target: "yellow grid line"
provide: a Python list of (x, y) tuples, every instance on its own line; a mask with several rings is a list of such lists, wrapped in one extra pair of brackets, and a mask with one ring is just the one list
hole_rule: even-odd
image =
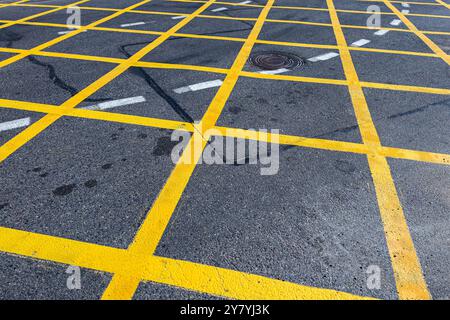
[[(303, 21), (272, 19), (267, 19), (266, 22), (275, 23), (285, 23), (321, 26), (325, 26), (332, 27), (331, 23), (323, 23)], [(412, 32), (412, 31), (402, 28), (384, 27), (376, 28), (359, 25), (341, 25), (341, 27), (354, 29), (375, 30), (381, 29), (400, 32)], [(256, 21), (256, 18), (242, 17), (217, 16), (213, 15), (200, 15), (196, 18), (218, 19), (221, 20), (246, 21)], [(182, 16), (186, 15), (178, 12), (164, 12), (141, 10), (131, 10), (130, 13), (154, 15)], [(110, 11), (112, 12), (117, 11), (120, 9), (108, 8), (103, 8), (84, 6), (79, 6), (79, 8), (83, 10), (100, 11)], [(56, 5), (40, 5), (22, 4), (16, 6), (31, 7), (49, 7), (56, 8), (61, 7)], [(450, 32), (438, 31), (421, 31), (426, 34), (450, 35)], [(434, 15), (433, 18), (450, 18), (450, 16), (444, 16)], [(352, 13), (371, 14), (373, 13), (361, 12), (348, 12), (344, 10), (345, 13)], [(416, 16), (423, 16), (427, 17), (430, 15), (422, 14), (413, 14)], [(391, 12), (383, 12), (386, 14), (395, 15)], [(411, 13), (406, 15), (412, 15)]]
[[(419, 52), (387, 49), (359, 47), (349, 47), (349, 49), (355, 51), (374, 52), (405, 55), (409, 55), (429, 57), (440, 58), (438, 54), (435, 53)], [(78, 26), (84, 30), (112, 32), (139, 34), (160, 35), (164, 33), (163, 31), (158, 31), (122, 28), (103, 27), (84, 25), (86, 26)], [(326, 44), (317, 44), (301, 43), (280, 41), (262, 40), (257, 40), (256, 43), (261, 44), (267, 44), (285, 46), (305, 47), (321, 49), (338, 49), (338, 45)], [(206, 39), (213, 40), (222, 41), (245, 42), (245, 38), (232, 37), (194, 34), (180, 33), (176, 33), (173, 35), (177, 37), (188, 38)], [(57, 28), (63, 28), (67, 25), (57, 23), (39, 22), (31, 22), (27, 21), (18, 23), (17, 24), (52, 27)], [(13, 20), (0, 20), (0, 22), (10, 22)], [(450, 35), (450, 32), (444, 32), (449, 35)], [(408, 31), (412, 33), (409, 29)]]
[[(281, 283), (287, 285), (286, 289), (293, 290), (297, 293), (301, 293), (297, 297), (306, 297), (315, 298), (322, 296), (326, 298), (338, 298), (341, 294), (348, 298), (353, 298), (357, 297), (332, 290), (310, 288), (299, 285), (282, 282), (275, 284), (278, 280), (256, 276), (257, 275), (250, 275), (240, 272), (222, 269), (220, 268), (206, 266), (188, 262), (156, 257), (152, 257), (155, 261), (151, 264), (154, 266), (160, 264), (159, 267), (167, 271), (169, 270), (171, 265), (173, 271), (182, 272), (187, 270), (187, 274), (191, 276), (202, 269), (209, 270), (208, 272), (205, 271), (204, 275), (208, 277), (212, 275), (218, 275), (222, 272), (221, 277), (227, 278), (226, 284), (231, 285), (235, 282), (235, 277), (240, 277), (243, 279), (248, 279), (252, 277), (257, 277), (259, 282), (269, 281), (270, 285), (274, 288)], [(25, 238), (42, 237), (48, 237), (53, 240), (58, 239), (63, 242), (62, 244), (66, 249), (68, 242), (73, 240), (64, 239), (60, 239), (56, 237), (46, 236), (15, 230), (4, 228), (2, 228), (2, 232), (0, 238), (0, 248), (4, 251), (21, 254), (28, 256), (37, 256), (37, 250), (47, 241), (43, 241), (43, 239), (29, 242), (24, 241)], [(411, 152), (416, 155), (414, 160), (420, 161), (421, 159), (429, 157), (431, 155), (437, 159), (444, 159), (443, 163), (447, 163), (448, 159), (448, 155), (441, 155), (418, 151), (387, 147), (383, 147), (380, 145), (377, 152), (386, 156), (390, 153), (395, 154), (399, 157), (404, 157), (407, 153), (409, 157)], [(131, 123), (136, 124), (140, 121), (143, 123), (150, 124), (157, 126), (166, 127), (172, 129), (187, 129), (183, 123), (169, 120), (147, 118), (143, 117), (129, 116), (131, 117), (135, 117), (135, 119), (129, 119)], [(311, 147), (316, 144), (311, 141), (315, 140), (319, 141), (321, 139), (315, 139), (290, 136), (284, 136), (284, 142), (295, 145), (303, 145), (308, 146), (309, 143)], [(95, 114), (95, 111), (78, 109), (63, 108), (61, 114), (65, 115), (74, 116), (89, 117), (90, 111)], [(199, 287), (206, 285), (202, 280), (191, 287), (193, 290), (220, 295), (219, 293), (223, 291), (223, 289), (219, 289), (220, 292), (213, 291), (219, 287), (214, 285), (206, 290), (199, 289)], [(173, 275), (169, 273), (171, 279), (167, 278), (159, 282), (189, 288), (184, 281), (185, 274), (177, 283), (177, 280), (172, 279)], [(34, 248), (32, 252), (24, 253), (26, 252), (18, 253), (19, 250), (17, 244), (26, 245), (24, 246), (30, 245)], [(99, 112), (97, 113), (102, 113), (102, 117), (98, 117), (99, 120), (105, 120), (108, 116), (113, 117), (107, 120), (112, 122), (115, 116), (118, 121), (118, 114)], [(249, 295), (242, 292), (242, 294), (232, 295), (225, 295), (231, 297), (244, 298), (255, 297), (255, 295)], [(142, 271), (141, 279), (158, 282), (158, 279), (154, 278), (150, 279), (146, 276), (149, 272)], [(267, 297), (267, 289), (265, 286), (261, 292), (260, 290), (261, 298)], [(234, 134), (239, 135), (246, 134), (245, 130), (235, 129)], [(3, 247), (7, 247), (12, 244), (15, 249), (11, 250), (3, 249)], [(40, 107), (47, 108), (49, 115), (52, 110), (48, 109), (49, 105), (40, 105)], [(349, 49), (345, 43), (345, 46), (338, 46), (342, 50), (348, 50)], [(19, 236), (20, 240), (14, 241), (9, 241), (15, 236)], [(332, 144), (336, 143), (336, 141), (331, 141), (323, 140), (327, 143)], [(162, 64), (154, 64), (160, 67), (169, 67)], [(47, 248), (44, 252), (52, 252), (51, 248)], [(49, 260), (58, 261), (55, 257), (47, 259)], [(280, 297), (278, 293), (275, 292), (274, 298)], [(137, 269), (145, 270), (145, 266), (141, 266)], [(220, 129), (220, 127), (215, 127), (213, 123), (209, 125), (212, 127)], [(105, 270), (97, 266), (93, 269)], [(3, 238), (8, 232), (11, 237), (7, 237)], [(218, 116), (218, 114), (213, 112), (213, 117)], [(117, 61), (112, 62), (112, 57), (110, 62), (117, 63), (122, 63)], [(309, 141), (304, 144), (300, 140)], [(249, 282), (254, 286), (254, 280)], [(77, 252), (74, 257), (78, 256), (80, 252)], [(105, 247), (106, 248), (114, 250), (121, 250)], [(55, 253), (57, 256), (62, 250)], [(69, 55), (73, 57), (82, 55)], [(136, 61), (136, 65), (142, 62)], [(82, 113), (85, 111), (87, 111), (87, 115)], [(138, 121), (137, 118), (145, 118)], [(163, 272), (159, 272), (159, 278)], [(239, 288), (233, 288), (232, 292), (235, 289), (240, 290)], [(289, 293), (287, 297), (293, 297)], [(174, 66), (174, 68), (178, 68), (180, 66)], [(197, 68), (201, 68), (203, 67), (193, 66)], [(213, 281), (210, 277), (208, 281)], [(225, 72), (229, 72), (229, 70), (225, 70)], [(289, 287), (293, 285), (293, 289)], [(374, 84), (377, 85), (384, 85), (382, 84)], [(91, 118), (96, 118), (95, 115)], [(128, 259), (126, 264), (129, 264)], [(82, 56), (85, 58), (89, 56)], [(238, 77), (239, 73), (235, 76)], [(77, 113), (81, 113), (81, 114), (76, 115)], [(299, 142), (297, 144), (293, 142)], [(221, 285), (225, 285), (223, 282)]]
[(151, 257), (148, 265), (136, 264), (135, 260), (131, 259), (127, 250), (121, 249), (36, 233), (0, 227), (0, 251), (38, 259), (51, 261), (68, 265), (75, 265), (89, 269), (115, 274), (132, 273), (139, 269), (139, 276), (142, 280), (180, 287), (190, 290), (236, 299), (315, 299), (319, 298), (326, 299), (368, 299), (360, 296), (328, 289), (314, 288), (261, 276), (250, 274), (184, 261), (159, 257)]
[(450, 5), (446, 3), (441, 0), (435, 0), (437, 3), (447, 8), (448, 9), (450, 9)]
[[(414, 246), (396, 189), (387, 159), (375, 152), (367, 156), (370, 170), (375, 188), (382, 221), (385, 232), (386, 241), (392, 264), (399, 299), (428, 299), (430, 296)], [(347, 48), (347, 44), (332, 0), (327, 0), (337, 42), (341, 45), (340, 55), (346, 77), (349, 82), (348, 86), (359, 128), (364, 144), (368, 146), (370, 150), (378, 150), (381, 146), (377, 131), (373, 122), (357, 72), (353, 64), (350, 52)]]
[[(275, 0), (269, 0), (261, 13), (246, 42), (239, 53), (231, 69), (210, 105), (199, 125), (196, 125), (196, 129), (181, 157), (141, 226), (128, 250), (133, 260), (142, 266), (131, 271), (116, 273), (103, 295), (103, 299), (131, 299), (142, 278), (137, 276), (144, 267), (152, 271), (155, 267), (153, 263), (155, 257), (151, 256), (154, 252), (177, 204), (186, 186), (209, 137), (207, 130), (213, 128), (239, 77), (239, 73), (244, 66), (271, 6)], [(187, 271), (182, 277), (191, 281), (200, 278), (199, 285), (205, 285), (209, 287), (208, 291), (220, 296), (228, 296), (228, 289), (221, 281), (210, 284), (204, 280), (205, 276), (210, 280), (214, 275), (218, 276), (216, 267), (210, 267), (209, 271), (205, 270), (203, 274), (199, 273), (194, 269)], [(230, 274), (222, 279), (232, 284), (239, 298), (250, 298), (246, 283), (240, 283), (242, 273), (229, 270)], [(303, 287), (305, 296), (320, 298), (349, 298), (344, 296), (339, 296), (339, 292), (330, 289), (331, 295), (325, 296), (318, 292), (315, 288)], [(276, 287), (268, 286), (265, 297), (281, 298)], [(181, 264), (190, 263), (178, 261), (179, 267), (174, 267), (170, 275), (178, 273)], [(285, 296), (291, 298), (290, 293), (284, 292)], [(166, 258), (155, 258), (158, 259), (171, 260)], [(193, 156), (193, 160), (186, 161)], [(170, 276), (166, 278), (170, 282)]]
[(85, 3), (91, 1), (89, 0), (82, 0), (73, 3), (50, 10), (46, 11), (23, 18), (3, 25), (0, 25), (0, 29), (8, 28), (9, 27), (19, 23), (34, 19), (40, 17), (69, 8), (70, 7), (75, 6), (79, 4)]
[[(213, 127), (221, 136), (255, 140), (267, 142), (273, 141), (279, 141), (280, 144), (321, 149), (334, 151), (355, 153), (360, 154), (366, 154), (377, 152), (382, 156), (422, 162), (426, 162), (444, 165), (450, 165), (450, 154), (445, 154), (416, 150), (382, 146), (379, 150), (370, 150), (363, 144), (341, 141), (281, 134), (268, 134), (264, 136), (259, 135), (250, 130), (219, 126)], [(0, 108), (4, 108), (74, 117), (95, 120), (135, 125), (174, 130), (180, 130), (192, 132), (195, 131), (190, 123), (180, 121), (164, 119), (101, 111), (82, 109), (70, 109), (64, 110), (55, 105), (0, 99)]]
[[(440, 4), (429, 2), (411, 1), (395, 1), (389, 0), (390, 3), (400, 3), (398, 4), (405, 3), (419, 5), (424, 5), (437, 6)], [(357, 0), (355, 1), (362, 2), (384, 2), (384, 0)]]
[(403, 13), (402, 13), (394, 6), (386, 0), (382, 0), (388, 8), (392, 10), (405, 25), (418, 37), (435, 53), (441, 58), (448, 64), (450, 65), (450, 57), (438, 46), (432, 41), (422, 32), (408, 19), (407, 19)]
[[(329, 12), (329, 10), (325, 8), (304, 7), (296, 6), (273, 6), (273, 9), (299, 10), (310, 11), (316, 11)], [(221, 4), (225, 5), (234, 6), (250, 7), (259, 8), (263, 7), (263, 5), (255, 4), (244, 4), (218, 1), (217, 4)], [(408, 15), (414, 16), (418, 16), (434, 18), (450, 18), (450, 16), (446, 15), (436, 15), (424, 14), (408, 13)], [(369, 13), (365, 11), (356, 10), (336, 9), (337, 13), (344, 13), (367, 14), (372, 14), (374, 13)], [(204, 3), (204, 0), (168, 0), (166, 1), (173, 2), (200, 3)], [(378, 14), (385, 15), (393, 15), (393, 12), (386, 12), (382, 11)], [(380, 0), (378, 1), (384, 1)]]

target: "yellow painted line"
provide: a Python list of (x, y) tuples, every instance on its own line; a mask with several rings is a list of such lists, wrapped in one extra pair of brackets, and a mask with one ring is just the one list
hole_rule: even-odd
[(0, 26), (0, 29), (3, 29), (12, 26), (21, 22), (25, 22), (33, 19), (47, 15), (67, 8), (90, 1), (91, 0), (82, 0), (70, 4), (46, 11), (30, 16), (20, 19), (16, 21), (5, 24)]
[(363, 154), (369, 153), (368, 148), (364, 144), (341, 141), (295, 136), (290, 135), (267, 133), (267, 135), (260, 135), (257, 131), (217, 126), (213, 128), (223, 136), (244, 139), (256, 140), (265, 142), (278, 141), (279, 144), (296, 146), (301, 147), (315, 148), (325, 150)]
[(450, 9), (450, 5), (441, 0), (435, 0), (436, 2), (445, 7), (448, 9)]
[(425, 87), (415, 86), (404, 85), (388, 84), (369, 82), (361, 82), (361, 85), (366, 88), (382, 89), (386, 90), (401, 91), (411, 92), (424, 93), (436, 94), (445, 95), (449, 95), (450, 93), (450, 89), (440, 88)]
[(408, 51), (398, 50), (387, 50), (375, 48), (371, 48), (353, 47), (349, 47), (349, 50), (354, 51), (368, 52), (381, 53), (395, 54), (404, 55), (421, 56), (426, 57), (439, 58), (438, 54), (433, 53), (419, 52)]
[(0, 4), (0, 8), (8, 7), (13, 6), (20, 4), (22, 4), (27, 2), (30, 0), (23, 0), (19, 1), (10, 3)]
[[(43, 131), (60, 118), (61, 116), (53, 114), (48, 114), (19, 133), (0, 147), (0, 163), (4, 161), (9, 156), (20, 148), (37, 135)], [(68, 34), (62, 36), (40, 45), (32, 49), (0, 62), (0, 68), (19, 60), (25, 57), (48, 47), (54, 44), (69, 38), (74, 35), (79, 33), (87, 27), (83, 27)], [(112, 14), (89, 25), (90, 26), (94, 26), (114, 18), (135, 8), (149, 2), (151, 0), (145, 0), (135, 4)], [(60, 107), (67, 107), (67, 103), (68, 101), (73, 102), (82, 97), (86, 97), (86, 95), (88, 88), (92, 88), (93, 84), (92, 84), (86, 88), (68, 100), (67, 102)], [(109, 73), (107, 75), (124, 65), (122, 63)], [(99, 79), (104, 80), (105, 76)], [(75, 107), (76, 104), (69, 107)]]
[[(4, 67), (20, 60), (39, 51), (43, 50), (58, 43), (68, 39), (77, 35), (84, 31), (89, 29), (90, 27), (94, 27), (100, 24), (115, 18), (126, 12), (139, 6), (146, 3), (150, 2), (152, 0), (144, 0), (127, 8), (123, 9), (112, 14), (106, 17), (96, 21), (86, 26), (83, 26), (68, 33), (49, 41), (35, 47), (31, 49), (27, 50), (22, 53), (7, 59), (0, 61), (0, 68)], [(84, 0), (76, 3), (84, 2), (90, 0)], [(68, 7), (73, 6), (74, 4), (65, 6)], [(1, 154), (0, 157), (1, 160)]]
[[(400, 3), (398, 4), (404, 3), (420, 5), (429, 5), (434, 6), (438, 5), (438, 4), (430, 2), (411, 1), (395, 1), (389, 0), (390, 3)], [(364, 2), (383, 2), (383, 0), (357, 0), (355, 1)]]
[(403, 149), (402, 148), (386, 147), (382, 147), (379, 151), (380, 154), (386, 157), (402, 159), (415, 161), (432, 163), (444, 165), (450, 165), (450, 155), (446, 154), (442, 154), (423, 151)]
[[(291, 76), (284, 74), (279, 74), (275, 75), (252, 72), (243, 71), (240, 75), (253, 78), (266, 79), (288, 81), (292, 81), (314, 83), (328, 84), (341, 85), (347, 85), (348, 81), (344, 80), (321, 78), (306, 77), (296, 76)], [(424, 87), (416, 86), (400, 85), (379, 83), (369, 82), (360, 82), (360, 86), (367, 88), (381, 89), (385, 90), (404, 91), (411, 92), (426, 93), (446, 95), (450, 94), (450, 89), (440, 88)]]
[[(135, 125), (174, 130), (180, 130), (192, 132), (194, 130), (192, 124), (186, 122), (116, 113), (101, 111), (81, 109), (63, 109), (53, 105), (12, 100), (0, 99), (0, 108), (4, 108), (35, 112), (88, 119)], [(222, 136), (263, 141), (265, 142), (278, 141), (280, 144), (321, 149), (335, 151), (362, 154), (374, 153), (363, 144), (349, 142), (305, 137), (279, 134), (275, 134), (259, 135), (254, 131), (236, 128), (215, 126), (214, 130)], [(450, 155), (423, 151), (389, 147), (383, 147), (377, 151), (381, 156), (422, 162), (426, 162), (445, 165), (450, 165)]]
[(158, 282), (181, 287), (195, 291), (203, 292), (218, 296), (244, 300), (274, 300), (278, 299), (293, 300), (347, 300), (372, 299), (334, 290), (311, 287), (274, 279), (252, 274), (185, 261), (159, 257), (152, 258), (152, 268), (147, 268), (147, 278), (151, 278)]
[[(440, 58), (437, 54), (433, 53), (417, 52), (375, 48), (355, 47), (350, 47), (350, 50), (371, 52), (375, 52), (397, 54), (432, 57), (436, 58)], [(264, 40), (257, 40), (257, 44), (264, 44), (285, 46), (294, 47), (304, 47), (326, 49), (337, 49), (339, 46), (332, 45), (300, 43), (276, 41)], [(143, 30), (119, 28), (103, 27), (92, 27), (84, 26), (82, 27), (88, 30), (126, 33), (141, 34), (160, 35), (164, 32), (157, 31)], [(179, 37), (199, 39), (205, 39), (223, 41), (229, 41), (244, 42), (246, 38), (238, 38), (222, 36), (199, 35), (193, 34), (175, 33), (174, 36)], [(56, 27), (66, 27), (66, 25), (53, 23), (39, 22), (24, 22), (20, 24)], [(408, 32), (412, 32), (411, 30), (403, 29), (394, 29), (398, 31), (400, 30)], [(8, 20), (0, 20), (0, 22), (11, 22)], [(450, 32), (445, 33), (450, 35)], [(354, 25), (349, 27), (355, 27)]]
[(157, 257), (151, 258), (151, 268), (146, 265), (136, 265), (126, 250), (47, 235), (0, 227), (0, 251), (21, 256), (69, 265), (74, 265), (102, 272), (124, 275), (121, 282), (116, 283), (123, 286), (117, 290), (130, 290), (127, 286), (127, 275), (139, 272), (139, 276), (144, 280), (180, 287), (189, 290), (235, 299), (273, 299), (277, 298), (290, 299), (370, 299), (368, 298), (333, 290), (309, 287), (297, 284), (256, 275), (183, 261)]
[(364, 144), (375, 152), (367, 156), (370, 170), (375, 188), (382, 221), (385, 232), (386, 241), (392, 264), (399, 299), (427, 299), (431, 297), (424, 279), (420, 265), (396, 189), (386, 158), (378, 154), (381, 144), (375, 127), (355, 68), (334, 6), (333, 0), (327, 0), (334, 31), (337, 42), (340, 47), (340, 55), (346, 77), (349, 82), (349, 90), (358, 124)]
[(306, 83), (326, 84), (335, 85), (346, 85), (349, 83), (345, 80), (331, 79), (326, 78), (322, 78), (306, 77), (285, 75), (277, 74), (266, 74), (254, 72), (243, 71), (239, 74), (246, 77), (262, 79), (278, 80), (289, 81), (294, 81)]
[[(163, 234), (175, 208), (194, 170), (209, 137), (204, 136), (207, 130), (213, 128), (238, 80), (240, 73), (244, 67), (266, 19), (270, 9), (273, 6), (274, 0), (268, 0), (252, 29), (247, 39), (236, 58), (230, 70), (209, 106), (193, 135), (175, 167), (146, 217), (129, 248), (132, 255), (145, 261), (145, 256), (151, 256), (154, 252)], [(121, 291), (116, 289), (122, 287), (114, 282), (121, 282), (120, 276), (114, 276), (110, 284), (104, 293), (103, 298), (108, 299), (131, 299), (130, 290)], [(135, 291), (141, 279), (136, 277), (132, 283), (126, 286), (127, 288), (134, 287)], [(187, 279), (198, 277), (197, 273), (192, 273)], [(214, 2), (207, 2), (211, 4)]]
[[(300, 10), (307, 11), (317, 11), (328, 12), (328, 9), (324, 8), (305, 7), (295, 6), (286, 6), (275, 5), (272, 9)], [(216, 4), (221, 4), (231, 6), (238, 6), (249, 7), (262, 8), (264, 5), (254, 4), (243, 4), (227, 2), (217, 1)], [(354, 10), (340, 9), (335, 10), (340, 13), (368, 14), (372, 14), (366, 11)], [(416, 16), (423, 16), (433, 18), (450, 18), (450, 16), (446, 16), (426, 14), (420, 14), (410, 13), (407, 15)], [(166, 0), (172, 2), (178, 2), (199, 3), (203, 3), (206, 1), (194, 0)], [(385, 12), (383, 11), (379, 13), (382, 15), (396, 15), (391, 12)], [(382, 0), (378, 0), (381, 2)]]
[(384, 4), (395, 13), (404, 24), (416, 35), (435, 53), (441, 58), (448, 64), (450, 65), (450, 57), (438, 46), (432, 41), (424, 34), (408, 19), (393, 5), (386, 0), (383, 0)]

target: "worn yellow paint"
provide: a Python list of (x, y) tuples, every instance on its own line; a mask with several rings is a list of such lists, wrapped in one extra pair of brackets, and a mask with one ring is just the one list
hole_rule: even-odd
[(386, 238), (387, 245), (391, 260), (398, 293), (400, 299), (429, 299), (430, 295), (423, 276), (422, 271), (407, 224), (403, 211), (386, 158), (378, 154), (381, 144), (376, 129), (373, 123), (367, 103), (342, 30), (334, 5), (333, 0), (327, 0), (334, 31), (337, 42), (340, 47), (340, 55), (346, 77), (349, 82), (349, 90), (358, 124), (364, 144), (368, 146), (370, 150), (374, 150), (373, 154), (367, 154), (368, 162), (376, 192), (377, 198)]

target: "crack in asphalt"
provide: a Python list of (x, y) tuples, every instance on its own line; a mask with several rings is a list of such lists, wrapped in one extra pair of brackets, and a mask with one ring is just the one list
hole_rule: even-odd
[[(27, 58), (30, 63), (46, 68), (48, 71), (48, 76), (51, 81), (58, 87), (63, 90), (67, 92), (72, 96), (73, 96), (79, 93), (79, 90), (63, 81), (57, 74), (54, 66), (48, 63), (44, 63), (33, 56), (28, 56)], [(20, 34), (6, 29), (0, 29), (0, 42), (6, 42), (6, 47), (11, 48), (15, 42), (21, 40), (24, 36)], [(96, 99), (88, 98), (83, 101), (94, 102), (103, 102), (113, 100), (110, 98), (104, 98)]]

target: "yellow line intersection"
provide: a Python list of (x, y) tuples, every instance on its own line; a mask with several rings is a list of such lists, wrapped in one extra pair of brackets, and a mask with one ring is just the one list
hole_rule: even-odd
[[(74, 265), (113, 274), (113, 279), (104, 294), (103, 299), (131, 299), (141, 281), (152, 281), (219, 296), (237, 299), (353, 299), (368, 298), (334, 290), (310, 287), (251, 274), (190, 262), (154, 256), (154, 252), (196, 165), (196, 160), (186, 165), (182, 159), (193, 156), (198, 160), (209, 137), (207, 131), (212, 129), (224, 136), (260, 140), (270, 142), (275, 138), (281, 144), (361, 154), (366, 154), (375, 187), (398, 292), (400, 299), (426, 299), (430, 297), (408, 228), (386, 158), (395, 158), (446, 165), (450, 165), (450, 155), (383, 146), (380, 141), (367, 104), (362, 88), (368, 88), (449, 95), (450, 89), (386, 84), (360, 81), (351, 58), (350, 51), (361, 51), (440, 58), (449, 64), (449, 56), (424, 34), (450, 34), (446, 32), (420, 31), (408, 20), (406, 16), (450, 17), (433, 15), (403, 14), (391, 4), (402, 1), (379, 0), (387, 5), (393, 12), (382, 14), (397, 15), (410, 30), (389, 28), (397, 31), (413, 33), (429, 46), (433, 53), (348, 47), (341, 28), (367, 28), (360, 26), (340, 25), (337, 12), (364, 13), (356, 10), (335, 10), (333, 0), (327, 0), (328, 9), (302, 8), (300, 10), (327, 11), (330, 15), (332, 24), (304, 23), (313, 25), (326, 25), (333, 28), (338, 45), (320, 45), (260, 40), (258, 36), (264, 23), (302, 23), (304, 22), (267, 19), (270, 8), (291, 9), (296, 10), (300, 7), (274, 6), (274, 0), (269, 0), (266, 5), (242, 4), (214, 1), (172, 0), (176, 2), (197, 2), (203, 5), (167, 31), (161, 32), (98, 27), (102, 23), (128, 12), (145, 14), (182, 15), (178, 13), (142, 11), (135, 8), (151, 1), (145, 0), (124, 9), (85, 7), (79, 8), (113, 12), (110, 16), (99, 20), (29, 50), (0, 48), (0, 52), (14, 53), (13, 57), (0, 61), (0, 69), (30, 55), (111, 63), (117, 66), (59, 106), (0, 98), (0, 107), (42, 113), (46, 115), (0, 147), (0, 163), (60, 118), (66, 116), (176, 130), (186, 130), (204, 139), (192, 139), (171, 174), (128, 249), (120, 249), (25, 231), (0, 227), (0, 251), (45, 260)], [(285, 135), (268, 135), (261, 137), (248, 130), (217, 126), (216, 123), (239, 77), (348, 86), (363, 141), (358, 143)], [(99, 111), (75, 108), (78, 104), (133, 66), (148, 68), (187, 70), (217, 73), (226, 75), (224, 82), (213, 99), (200, 124)], [(346, 80), (326, 79), (284, 75), (273, 75), (242, 71), (254, 43), (331, 49), (339, 50), (345, 73)], [(230, 69), (140, 61), (144, 56), (172, 36), (242, 42), (243, 46)], [(123, 59), (43, 51), (48, 47), (79, 34), (85, 30), (153, 34), (159, 37), (128, 59)], [(256, 22), (247, 39), (177, 33), (182, 28), (195, 18), (243, 20)], [(258, 18), (236, 18), (220, 17), (201, 14), (212, 4), (238, 5), (263, 8)], [(62, 6), (28, 4), (24, 0), (0, 6), (0, 8), (11, 6), (54, 8), (48, 11), (15, 21), (0, 20), (0, 29), (19, 24), (60, 27), (65, 25), (28, 21), (90, 0), (85, 0)], [(437, 0), (435, 4), (426, 4), (449, 7), (444, 2)]]

